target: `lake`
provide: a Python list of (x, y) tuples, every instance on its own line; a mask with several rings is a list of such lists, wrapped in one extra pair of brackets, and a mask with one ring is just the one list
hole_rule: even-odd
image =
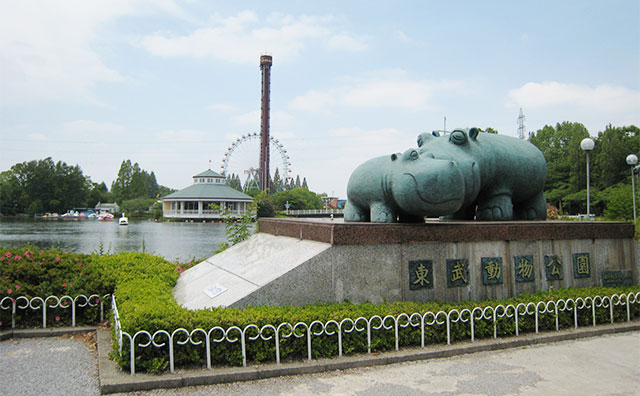
[(105, 253), (132, 252), (145, 252), (163, 257), (172, 261), (186, 262), (210, 257), (221, 242), (225, 240), (225, 226), (220, 223), (189, 223), (141, 221), (130, 221), (129, 226), (121, 226), (116, 222), (101, 222), (94, 220), (23, 220), (1, 219), (0, 224), (0, 246), (14, 248), (30, 244), (41, 249), (58, 248), (64, 251), (83, 253), (94, 253), (101, 250)]

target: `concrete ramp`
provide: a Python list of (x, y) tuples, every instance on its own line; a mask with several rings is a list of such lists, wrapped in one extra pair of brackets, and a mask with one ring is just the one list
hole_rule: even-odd
[(330, 248), (331, 244), (262, 233), (256, 233), (246, 240), (200, 263), (181, 274), (173, 291), (174, 298), (182, 307), (193, 310), (214, 307), (228, 306), (245, 307), (249, 301), (259, 301), (265, 305), (270, 302), (268, 297), (258, 296), (258, 291), (278, 279), (283, 280), (287, 274)]

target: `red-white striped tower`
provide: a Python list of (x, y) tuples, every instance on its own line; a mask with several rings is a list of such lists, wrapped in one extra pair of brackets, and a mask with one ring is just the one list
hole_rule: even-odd
[(262, 55), (260, 58), (260, 66), (262, 73), (262, 87), (261, 110), (261, 140), (260, 163), (260, 187), (261, 191), (269, 192), (270, 177), (269, 168), (269, 149), (270, 137), (269, 133), (270, 117), (270, 74), (272, 62), (272, 56), (268, 55)]

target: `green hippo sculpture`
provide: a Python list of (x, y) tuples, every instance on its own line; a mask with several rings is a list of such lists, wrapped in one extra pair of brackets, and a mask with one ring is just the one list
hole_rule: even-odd
[(419, 134), (417, 148), (389, 156), (373, 158), (356, 168), (349, 179), (347, 190), (348, 200), (344, 214), (345, 222), (423, 222), (425, 217), (444, 216), (449, 219), (460, 220), (500, 221), (511, 220), (546, 220), (546, 202), (543, 192), (546, 175), (546, 163), (543, 155), (533, 144), (516, 138), (482, 132), (477, 128), (457, 129), (443, 136), (435, 132)]

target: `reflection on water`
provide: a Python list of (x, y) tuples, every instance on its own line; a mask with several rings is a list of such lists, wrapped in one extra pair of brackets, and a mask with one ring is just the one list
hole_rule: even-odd
[(143, 251), (160, 256), (173, 261), (185, 261), (210, 257), (225, 238), (225, 226), (220, 223), (178, 223), (143, 221), (130, 221), (129, 226), (121, 226), (116, 222), (100, 222), (93, 220), (27, 220), (12, 220), (2, 219), (0, 223), (0, 246), (9, 247), (19, 247), (30, 244), (42, 249), (54, 248), (81, 253), (93, 253), (101, 251), (105, 253), (113, 253), (125, 251)]

